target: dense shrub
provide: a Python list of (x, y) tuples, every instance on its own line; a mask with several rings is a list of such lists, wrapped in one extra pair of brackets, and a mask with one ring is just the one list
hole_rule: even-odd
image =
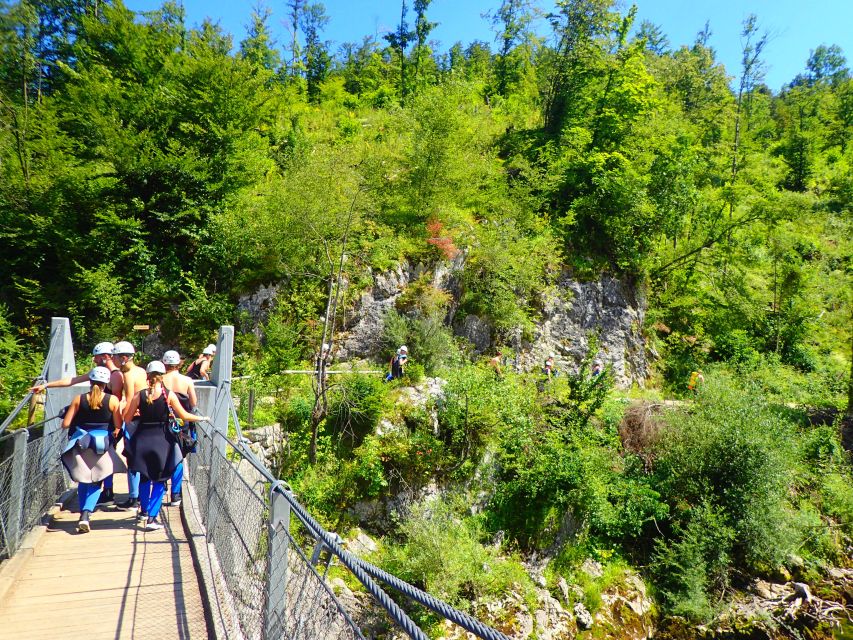
[(388, 544), (383, 548), (380, 563), (385, 570), (424, 589), (435, 596), (465, 610), (469, 608), (471, 602), (481, 597), (501, 597), (511, 590), (530, 591), (533, 585), (522, 565), (516, 559), (499, 557), (495, 549), (482, 544), (483, 531), (476, 519), (463, 516), (464, 501), (448, 498), (414, 504), (399, 528), (404, 540), (399, 545)]
[(668, 432), (660, 439), (654, 473), (655, 485), (671, 507), (676, 525), (686, 530), (692, 517), (692, 510), (703, 503), (734, 532), (731, 552), (732, 560), (742, 567), (753, 570), (775, 566), (784, 560), (794, 541), (786, 518), (788, 484), (797, 472), (797, 458), (793, 442), (796, 435), (795, 425), (760, 396), (734, 384), (723, 377), (713, 377), (708, 380), (698, 400), (691, 409), (670, 416)]
[(365, 436), (375, 428), (381, 414), (384, 387), (377, 377), (357, 374), (344, 377), (336, 382), (331, 391), (331, 400), (326, 425), (328, 431), (354, 447), (363, 440)]
[(443, 315), (432, 314), (428, 315), (418, 312), (411, 316), (403, 315), (392, 309), (385, 314), (384, 323), (383, 343), (386, 353), (393, 354), (400, 345), (407, 345), (411, 361), (409, 367), (416, 363), (421, 365), (426, 375), (435, 375), (440, 368), (460, 362), (460, 352), (449, 328), (443, 324)]

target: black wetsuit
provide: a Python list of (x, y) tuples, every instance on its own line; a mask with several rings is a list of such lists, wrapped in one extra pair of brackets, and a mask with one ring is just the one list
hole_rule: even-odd
[(149, 405), (148, 400), (148, 390), (141, 390), (139, 397), (139, 424), (130, 441), (129, 448), (128, 465), (131, 470), (137, 471), (144, 477), (152, 481), (164, 481), (170, 477), (179, 461), (175, 461), (173, 454), (176, 442), (175, 435), (169, 427), (168, 389), (162, 388), (162, 394)]
[(109, 408), (111, 394), (107, 393), (103, 395), (101, 407), (98, 409), (92, 409), (90, 405), (87, 393), (80, 396), (80, 404), (76, 413), (72, 421), (72, 425), (83, 429), (87, 425), (97, 425), (101, 428), (105, 423), (108, 427), (111, 433), (114, 427), (113, 423), (112, 414)]

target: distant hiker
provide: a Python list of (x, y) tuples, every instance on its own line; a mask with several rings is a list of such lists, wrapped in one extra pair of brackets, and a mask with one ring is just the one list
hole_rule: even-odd
[(687, 386), (689, 391), (695, 394), (698, 390), (698, 389), (705, 381), (702, 370), (696, 370), (691, 373), (689, 377)]
[(542, 371), (545, 376), (549, 380), (557, 375), (555, 367), (555, 363), (556, 355), (552, 353), (545, 360)]
[(323, 343), (319, 354), (315, 363), (315, 373), (319, 374), (321, 370), (325, 373), (329, 365), (330, 353), (330, 345), (326, 343)]
[(603, 365), (602, 360), (596, 359), (593, 364), (591, 372), (591, 377), (596, 377), (600, 375), (603, 371)]
[(494, 370), (496, 377), (500, 378), (502, 375), (501, 367), (503, 355), (501, 351), (497, 351), (495, 356), (489, 360), (489, 366)]
[(390, 372), (386, 377), (386, 381), (403, 378), (404, 371), (408, 358), (408, 350), (407, 346), (403, 345), (397, 351), (390, 361)]
[(196, 360), (192, 363), (187, 371), (186, 376), (194, 380), (209, 380), (209, 369), (216, 352), (216, 345), (212, 344), (208, 344), (203, 350)]

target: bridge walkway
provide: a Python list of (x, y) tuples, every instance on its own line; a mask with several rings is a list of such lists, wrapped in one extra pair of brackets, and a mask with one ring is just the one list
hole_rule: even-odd
[[(0, 605), (0, 637), (32, 640), (57, 638), (94, 640), (139, 639), (146, 640), (204, 638), (208, 637), (199, 585), (178, 507), (163, 506), (161, 514), (165, 529), (148, 533), (136, 524), (135, 513), (115, 510), (99, 510), (92, 514), (92, 531), (86, 534), (76, 533), (78, 516), (76, 500), (56, 515)], [(126, 492), (126, 475), (115, 476), (117, 494)]]

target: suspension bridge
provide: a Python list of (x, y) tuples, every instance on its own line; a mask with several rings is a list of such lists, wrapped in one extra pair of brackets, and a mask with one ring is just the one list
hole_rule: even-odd
[[(507, 640), (507, 636), (347, 551), (338, 536), (322, 527), (283, 480), (277, 478), (247, 447), (231, 395), (234, 327), (220, 328), (210, 380), (195, 383), (201, 411), (211, 422), (199, 423), (197, 452), (188, 456), (182, 505), (163, 508), (165, 530), (147, 533), (135, 525), (135, 513), (105, 510), (93, 514), (91, 534), (75, 535), (75, 491), (59, 459), (68, 437), (57, 414), (78, 394), (88, 391), (88, 385), (46, 389), (44, 420), (27, 426), (24, 412), (33, 397), (28, 393), (0, 425), (0, 619), (0, 637), (115, 639), (119, 638), (304, 639), (412, 638), (422, 640), (428, 637), (400, 605), (424, 607), (464, 629), (470, 638)], [(42, 378), (49, 381), (77, 374), (69, 320), (55, 317)], [(327, 579), (332, 563), (350, 576), (346, 580), (366, 595), (381, 621), (372, 618), (367, 629), (359, 624), (359, 613), (338, 597)], [(122, 490), (122, 476), (116, 476), (116, 494)]]

